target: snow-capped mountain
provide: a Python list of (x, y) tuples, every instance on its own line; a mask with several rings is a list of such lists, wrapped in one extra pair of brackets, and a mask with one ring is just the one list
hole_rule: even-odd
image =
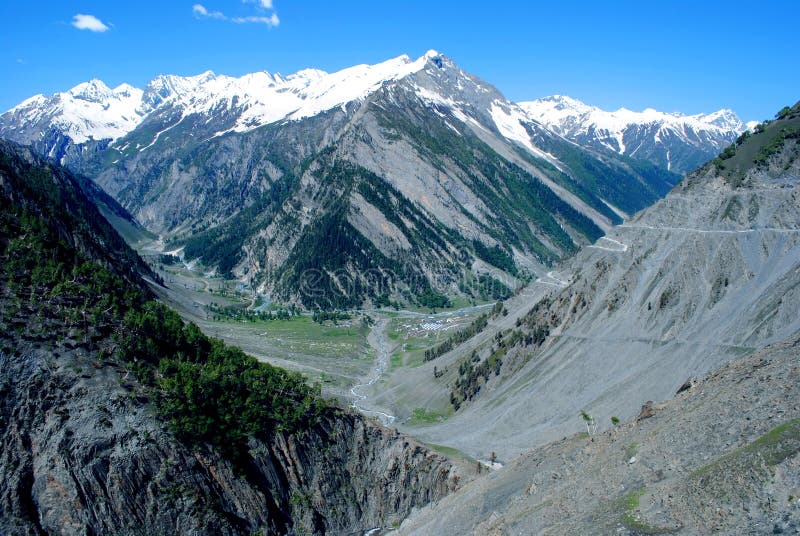
[(646, 160), (677, 173), (688, 172), (715, 156), (750, 126), (743, 123), (733, 111), (724, 109), (709, 114), (686, 115), (679, 113), (667, 113), (648, 108), (641, 112), (635, 112), (624, 108), (614, 111), (606, 111), (566, 96), (555, 95), (532, 101), (518, 103), (531, 119), (546, 125), (559, 134), (584, 146), (609, 149), (623, 155)]
[[(549, 131), (491, 86), (462, 70), (446, 56), (430, 51), (415, 61), (405, 55), (374, 65), (360, 65), (332, 73), (309, 69), (287, 76), (259, 72), (237, 78), (206, 72), (193, 77), (158, 76), (142, 91), (127, 90), (125, 113), (113, 118), (119, 92), (93, 82), (92, 107), (82, 105), (83, 86), (52, 97), (37, 97), (0, 116), (0, 135), (28, 145), (93, 178), (142, 222), (206, 267), (248, 278), (271, 295), (292, 297), (314, 307), (359, 305), (367, 297), (415, 301), (418, 294), (430, 298), (432, 281), (442, 282), (454, 293), (465, 293), (456, 280), (462, 270), (486, 270), (488, 264), (515, 274), (519, 265), (537, 270), (601, 235), (609, 226), (663, 196), (679, 177), (605, 150), (586, 149)], [(336, 279), (347, 273), (352, 280), (322, 281), (327, 291), (315, 296), (297, 296), (309, 269)], [(341, 288), (355, 289), (352, 296), (337, 296)]]
[[(203, 130), (208, 138), (232, 132), (246, 132), (268, 124), (305, 119), (335, 108), (363, 100), (390, 82), (399, 81), (423, 70), (429, 61), (441, 62), (441, 55), (433, 49), (416, 60), (404, 55), (373, 65), (359, 65), (331, 73), (316, 69), (305, 69), (287, 76), (262, 71), (235, 77), (206, 72), (193, 76), (160, 75), (151, 81), (144, 90), (125, 84), (111, 90), (100, 79), (82, 83), (67, 91), (50, 96), (38, 95), (31, 97), (0, 116), (0, 135), (25, 143), (39, 143), (48, 147), (47, 154), (64, 162), (71, 145), (99, 142), (112, 145), (145, 123), (162, 123), (162, 129), (147, 128), (154, 133), (149, 143), (116, 144), (128, 153), (147, 149), (169, 130), (201, 117), (213, 127), (213, 131)], [(546, 117), (534, 113), (535, 102), (516, 105), (507, 101), (493, 88), (482, 83), (472, 96), (477, 95), (490, 126), (509, 140), (522, 146), (536, 156), (555, 163), (555, 158), (532, 142), (531, 118), (552, 127), (551, 117), (572, 117), (563, 113), (562, 106)], [(449, 107), (464, 120), (464, 92), (471, 79), (463, 72), (454, 92), (445, 94), (418, 86), (414, 88), (420, 98), (430, 103)], [(707, 124), (723, 125), (732, 118), (720, 112), (708, 115)], [(563, 98), (572, 111), (591, 108), (569, 98)], [(558, 133), (570, 137), (564, 128), (554, 128)]]
[(241, 132), (286, 119), (296, 120), (316, 115), (322, 112), (366, 97), (388, 81), (399, 79), (423, 68), (428, 59), (439, 55), (433, 50), (414, 61), (405, 55), (374, 65), (359, 65), (333, 73), (312, 69), (306, 69), (285, 77), (267, 72), (255, 72), (238, 78), (206, 72), (193, 76), (159, 75), (143, 90), (124, 84), (112, 90), (99, 80), (82, 83), (67, 91), (50, 96), (36, 95), (8, 111), (0, 119), (0, 132), (38, 130), (43, 133), (48, 127), (55, 126), (75, 143), (107, 139), (113, 141), (131, 132), (150, 115), (164, 109), (179, 110), (183, 118), (195, 114), (213, 115), (223, 110), (236, 110), (236, 120), (229, 130)]
[(50, 98), (40, 94), (29, 98), (2, 115), (3, 129), (12, 128), (24, 131), (43, 131), (52, 126), (71, 138), (76, 143), (82, 143), (90, 140), (115, 139), (124, 135), (134, 129), (146, 115), (148, 110), (142, 107), (143, 91), (125, 83), (111, 90), (99, 79), (79, 84), (66, 92), (53, 94)]

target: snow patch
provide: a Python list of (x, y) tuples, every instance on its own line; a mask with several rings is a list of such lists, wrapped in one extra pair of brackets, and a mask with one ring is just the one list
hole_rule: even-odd
[(509, 107), (498, 101), (494, 101), (491, 106), (490, 111), (491, 116), (499, 132), (507, 139), (517, 142), (535, 155), (546, 160), (556, 166), (559, 170), (563, 171), (557, 158), (550, 154), (540, 149), (533, 144), (529, 133), (525, 126), (529, 119), (522, 110), (516, 107)]

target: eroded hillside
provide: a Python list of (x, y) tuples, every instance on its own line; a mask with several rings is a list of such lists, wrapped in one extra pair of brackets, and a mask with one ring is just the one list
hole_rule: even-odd
[[(421, 435), (432, 442), (448, 442), (478, 457), (495, 451), (507, 458), (534, 444), (542, 444), (573, 432), (580, 421), (576, 415), (583, 408), (598, 418), (601, 428), (609, 426), (612, 415), (624, 419), (634, 417), (645, 400), (667, 400), (689, 377), (701, 375), (739, 357), (794, 335), (800, 328), (800, 221), (797, 209), (800, 199), (798, 144), (793, 134), (799, 111), (797, 106), (750, 137), (744, 137), (719, 159), (697, 170), (660, 202), (617, 227), (553, 272), (533, 283), (529, 295), (533, 303), (514, 323), (507, 321), (482, 335), (474, 355), (471, 347), (457, 348), (415, 370), (415, 381), (438, 394), (427, 398), (431, 407), (439, 408), (455, 395), (461, 406), (446, 422), (418, 430)], [(523, 295), (514, 299), (513, 311), (525, 311)], [(491, 361), (490, 373), (476, 373)], [(392, 408), (391, 395), (381, 401)], [(434, 377), (433, 368), (446, 372)]]
[(2, 534), (95, 533), (138, 534), (211, 532), (221, 534), (349, 533), (397, 523), (413, 509), (448, 493), (458, 486), (459, 474), (447, 460), (403, 435), (331, 406), (300, 376), (262, 363), (205, 335), (164, 306), (154, 302), (141, 276), (150, 272), (82, 194), (76, 177), (13, 144), (0, 145), (0, 256), (3, 260), (0, 285), (0, 526)]

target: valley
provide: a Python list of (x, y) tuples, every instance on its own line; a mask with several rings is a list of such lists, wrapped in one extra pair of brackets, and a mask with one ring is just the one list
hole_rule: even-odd
[[(314, 321), (310, 312), (303, 312), (284, 320), (261, 320), (255, 317), (238, 319), (222, 318), (209, 307), (212, 303), (218, 308), (230, 307), (240, 311), (252, 310), (253, 296), (239, 282), (214, 277), (180, 263), (170, 265), (156, 264), (161, 252), (159, 243), (144, 242), (139, 245), (141, 254), (157, 266), (156, 271), (165, 281), (166, 287), (152, 286), (155, 293), (187, 320), (196, 323), (207, 334), (239, 347), (260, 360), (302, 373), (312, 382), (320, 382), (324, 394), (379, 421), (437, 444), (452, 446), (457, 444), (457, 438), (426, 437), (425, 431), (433, 424), (442, 423), (455, 414), (447, 398), (449, 394), (432, 376), (432, 362), (425, 362), (424, 353), (447, 339), (449, 335), (469, 326), (478, 316), (492, 312), (495, 302), (457, 307), (442, 311), (424, 310), (365, 309), (348, 311), (349, 319), (321, 324)], [(527, 286), (520, 288), (517, 295), (504, 303), (504, 315), (492, 317), (487, 328), (457, 347), (457, 355), (465, 355), (474, 349), (489, 346), (496, 331), (514, 327), (514, 322), (553, 288), (560, 289), (567, 285), (562, 275), (551, 271)], [(480, 455), (487, 459), (489, 455), (482, 447)], [(274, 312), (283, 309), (278, 305), (272, 304)], [(478, 451), (469, 451), (470, 456), (479, 456)]]
[[(32, 96), (0, 116), (0, 533), (5, 534), (364, 534), (609, 534), (788, 533), (800, 531), (800, 103), (782, 108), (772, 120), (747, 125), (728, 109), (710, 113), (605, 111), (562, 95), (517, 103), (432, 49), (414, 60), (407, 55), (333, 71), (305, 69), (292, 74), (159, 75), (140, 88), (91, 80), (56, 94)], [(197, 21), (251, 23), (197, 5)]]
[[(313, 320), (311, 314), (298, 312), (282, 319), (262, 320), (256, 316), (232, 318), (214, 311), (226, 308), (246, 314), (253, 303), (252, 294), (238, 289), (241, 285), (238, 281), (207, 277), (181, 265), (165, 267), (160, 273), (166, 282), (166, 288), (152, 287), (162, 300), (180, 312), (184, 318), (197, 324), (206, 333), (243, 349), (253, 356), (279, 366), (305, 374), (310, 380), (320, 382), (327, 396), (346, 398), (354, 381), (367, 374), (375, 359), (375, 351), (366, 340), (371, 328), (364, 323), (362, 314), (333, 325), (321, 325)], [(264, 312), (268, 314), (272, 309), (266, 308)], [(277, 312), (285, 309), (273, 309)]]
[[(204, 332), (241, 348), (256, 357), (272, 364), (303, 373), (313, 382), (320, 381), (324, 393), (347, 405), (383, 390), (389, 376), (422, 365), (424, 351), (445, 338), (449, 332), (469, 324), (477, 315), (493, 306), (494, 302), (437, 312), (416, 310), (370, 309), (346, 311), (349, 318), (335, 321), (314, 322), (312, 312), (299, 312), (287, 319), (263, 320), (255, 317), (240, 319), (223, 318), (208, 306), (214, 303), (217, 308), (229, 307), (244, 312), (253, 304), (252, 295), (243, 291), (229, 290), (236, 287), (236, 282), (207, 277), (181, 265), (165, 267), (157, 272), (166, 281), (166, 288), (154, 286), (153, 290), (167, 303), (181, 313), (184, 318), (199, 325)], [(283, 310), (278, 305), (272, 311)]]
[[(394, 304), (406, 309), (498, 299), (506, 287), (513, 288), (595, 240), (624, 215), (643, 208), (665, 194), (681, 177), (657, 166), (604, 150), (587, 149), (564, 139), (532, 120), (494, 87), (466, 72), (444, 54), (432, 50), (415, 60), (404, 55), (375, 65), (362, 65), (332, 73), (302, 71), (285, 79), (262, 73), (235, 78), (209, 73), (194, 77), (161, 76), (140, 91), (127, 90), (125, 99), (140, 112), (135, 121), (120, 124), (106, 144), (92, 139), (105, 133), (98, 108), (113, 110), (123, 94), (94, 80), (52, 97), (30, 100), (0, 116), (0, 135), (28, 144), (79, 172), (87, 174), (119, 201), (143, 226), (161, 236), (165, 248), (226, 278), (247, 281), (257, 292), (310, 310), (371, 308)], [(268, 108), (264, 103), (287, 98), (286, 108)]]

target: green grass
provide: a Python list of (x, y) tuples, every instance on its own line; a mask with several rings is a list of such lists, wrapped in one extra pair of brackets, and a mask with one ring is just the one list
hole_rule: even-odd
[(397, 340), (402, 334), (401, 330), (399, 325), (400, 319), (396, 318), (391, 318), (387, 326), (385, 331), (388, 337), (393, 340)]
[(308, 316), (300, 316), (286, 320), (258, 321), (250, 324), (263, 330), (264, 335), (283, 346), (291, 345), (293, 350), (310, 353), (326, 357), (338, 358), (343, 353), (353, 354), (359, 352), (364, 344), (369, 330), (358, 323), (351, 327), (324, 325), (316, 323)]
[(445, 341), (448, 337), (469, 325), (481, 312), (477, 311), (464, 316), (455, 326), (445, 331), (429, 332), (422, 334), (412, 333), (417, 325), (430, 321), (425, 319), (394, 318), (387, 328), (387, 336), (398, 345), (395, 351), (401, 355), (398, 357), (392, 356), (392, 367), (418, 367), (425, 363), (425, 351), (432, 348)]
[(322, 371), (319, 375), (319, 381), (323, 384), (334, 384), (336, 380), (333, 376)]
[(427, 314), (431, 314), (448, 311), (453, 307), (448, 308), (444, 307), (438, 308), (433, 308), (422, 306), (415, 304), (408, 304), (402, 308), (405, 310), (411, 312)]
[(425, 363), (424, 358), (424, 350), (430, 347), (427, 345), (410, 344), (405, 347), (406, 351), (406, 356), (404, 362), (405, 366), (412, 367), (412, 368), (421, 366)]
[(424, 425), (440, 423), (444, 421), (453, 414), (452, 408), (444, 412), (440, 412), (430, 411), (424, 408), (415, 408), (411, 417), (406, 424), (411, 425)]
[(477, 465), (478, 461), (459, 450), (455, 448), (431, 443), (424, 443), (427, 447), (449, 458), (461, 460), (473, 465)]
[(451, 303), (451, 307), (443, 310), (454, 310), (481, 304), (482, 302), (471, 300), (463, 296), (451, 296), (449, 298)]
[(636, 511), (640, 505), (640, 500), (646, 489), (641, 489), (622, 496), (617, 502), (624, 510), (622, 518), (622, 523), (628, 528), (638, 534), (653, 535), (676, 533), (678, 529), (661, 527), (651, 525), (643, 521), (636, 516)]
[(624, 505), (629, 512), (638, 508), (640, 503), (640, 499), (646, 490), (643, 489), (624, 495), (621, 500)]
[[(465, 296), (449, 295), (445, 295), (450, 300), (450, 305), (446, 307), (438, 307), (434, 309), (428, 307), (412, 304), (405, 305), (402, 309), (406, 311), (427, 314), (435, 314), (449, 312), (464, 308), (488, 304), (498, 301), (490, 299), (491, 300), (470, 299)], [(387, 310), (386, 314), (392, 315)], [(398, 316), (396, 312), (394, 316)]]
[(396, 352), (391, 355), (391, 368), (393, 369), (401, 367), (403, 364), (403, 358), (402, 353), (398, 352)]
[[(400, 325), (398, 319), (393, 319), (387, 331), (389, 339), (396, 342), (398, 346), (395, 352), (392, 356), (392, 368), (421, 366), (424, 362), (424, 351), (434, 345), (436, 341), (435, 336), (426, 336), (420, 337), (412, 336), (404, 329)], [(405, 319), (404, 323), (410, 322)]]
[(267, 359), (284, 360), (295, 363), (310, 380), (322, 383), (328, 393), (345, 394), (356, 380), (366, 374), (376, 359), (375, 352), (367, 342), (368, 328), (362, 327), (360, 320), (356, 320), (352, 327), (320, 325), (306, 315), (285, 320), (242, 322), (204, 322), (205, 329), (212, 334), (225, 333), (225, 339), (237, 343), (254, 355)]
[(704, 477), (712, 473), (721, 472), (729, 472), (733, 466), (742, 468), (757, 465), (761, 462), (769, 466), (775, 466), (800, 450), (800, 419), (794, 419), (773, 429), (751, 443), (709, 464), (698, 469), (692, 473), (692, 477)]

